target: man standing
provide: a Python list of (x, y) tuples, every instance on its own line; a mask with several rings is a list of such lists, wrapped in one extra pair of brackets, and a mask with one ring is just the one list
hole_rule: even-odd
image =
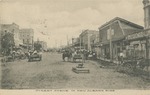
[(122, 52), (118, 53), (118, 61), (116, 71), (120, 71), (119, 70), (120, 65), (122, 65), (124, 60), (124, 56), (125, 56), (123, 52), (121, 51)]
[(125, 56), (123, 52), (120, 52), (119, 56), (120, 58), (120, 60), (119, 60), (122, 65), (124, 58), (124, 56)]

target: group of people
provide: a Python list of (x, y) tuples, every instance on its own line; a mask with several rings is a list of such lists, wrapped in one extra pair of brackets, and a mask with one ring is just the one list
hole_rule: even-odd
[(7, 52), (2, 52), (3, 57), (2, 62), (6, 62), (18, 60), (23, 59), (26, 57), (25, 53), (20, 49), (14, 49), (10, 50), (5, 51)]
[(96, 59), (97, 58), (96, 54), (97, 56), (96, 52), (94, 52), (86, 50), (74, 50), (76, 51), (68, 50), (64, 50), (62, 55), (62, 59), (65, 61), (66, 56), (67, 57), (69, 62), (73, 56), (74, 57), (76, 55), (81, 55), (82, 59), (85, 60), (92, 59)]

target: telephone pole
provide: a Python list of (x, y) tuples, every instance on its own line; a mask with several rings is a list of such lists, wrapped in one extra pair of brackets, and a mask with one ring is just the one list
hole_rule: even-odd
[(68, 38), (68, 34), (67, 37), (67, 46), (69, 46)]
[(108, 33), (109, 35), (110, 42), (109, 40), (110, 46), (110, 61), (112, 61), (113, 56), (112, 58), (113, 54), (112, 56), (112, 33), (114, 32), (111, 27), (110, 25), (110, 28), (108, 32), (110, 33)]

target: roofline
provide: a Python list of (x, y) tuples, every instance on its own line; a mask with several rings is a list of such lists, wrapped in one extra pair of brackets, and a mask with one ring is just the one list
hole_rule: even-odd
[(87, 29), (85, 30), (84, 30), (80, 33), (79, 38), (82, 34), (83, 35), (87, 33), (88, 34), (96, 32), (100, 32), (96, 30), (91, 30)]
[(32, 30), (30, 29), (34, 30), (31, 28), (22, 28), (19, 30), (30, 30), (28, 29)]
[(100, 29), (114, 22), (115, 21), (119, 20), (120, 21), (125, 22), (125, 23), (134, 25), (136, 27), (140, 27), (138, 28), (144, 29), (144, 27), (142, 26), (129, 21), (119, 17), (115, 17), (115, 18), (111, 20), (108, 22), (107, 22), (99, 27), (99, 29)]
[(10, 24), (9, 22), (9, 24), (5, 23), (4, 24), (0, 24), (2, 26), (10, 26), (14, 24), (15, 25), (18, 27), (19, 27), (19, 25), (13, 22), (13, 23)]

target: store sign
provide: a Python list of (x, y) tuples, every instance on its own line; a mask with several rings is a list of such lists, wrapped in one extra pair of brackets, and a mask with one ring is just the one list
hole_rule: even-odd
[(114, 29), (108, 29), (107, 32), (107, 40), (110, 40), (111, 36), (115, 35), (114, 34)]
[(128, 40), (130, 40), (138, 38), (146, 37), (147, 36), (147, 32), (138, 32), (140, 33), (131, 34), (133, 35), (129, 35), (125, 38)]
[(129, 44), (132, 45), (139, 44), (141, 42), (139, 41), (134, 41)]

